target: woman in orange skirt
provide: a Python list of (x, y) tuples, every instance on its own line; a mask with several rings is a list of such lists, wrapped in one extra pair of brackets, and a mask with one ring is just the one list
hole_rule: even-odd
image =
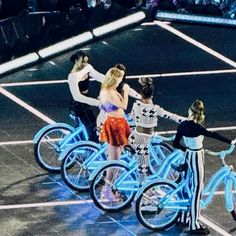
[[(100, 141), (109, 143), (108, 156), (109, 160), (118, 160), (121, 154), (123, 146), (128, 144), (128, 138), (130, 134), (130, 129), (126, 120), (124, 116), (124, 111), (127, 107), (128, 103), (128, 93), (130, 87), (126, 84), (124, 84), (123, 89), (124, 93), (123, 97), (118, 93), (116, 89), (121, 82), (124, 74), (124, 72), (116, 68), (111, 68), (107, 72), (102, 84), (100, 94), (100, 100), (101, 104), (100, 108), (106, 112), (107, 116), (106, 120), (102, 126), (100, 134)], [(108, 198), (110, 199), (114, 197), (110, 187), (105, 185), (102, 191), (102, 197)], [(106, 175), (108, 182), (112, 182), (113, 177), (114, 174), (111, 172)]]

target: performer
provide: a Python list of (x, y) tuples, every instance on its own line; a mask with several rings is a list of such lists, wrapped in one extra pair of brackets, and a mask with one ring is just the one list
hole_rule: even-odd
[[(232, 141), (227, 138), (222, 136), (215, 132), (209, 131), (202, 126), (205, 118), (204, 111), (204, 106), (203, 101), (197, 100), (193, 102), (188, 111), (189, 116), (187, 120), (182, 122), (178, 127), (176, 136), (173, 142), (174, 147), (178, 148), (185, 152), (185, 159), (188, 164), (188, 168), (190, 168), (191, 176), (189, 186), (191, 186), (192, 193), (190, 213), (190, 219), (189, 226), (191, 234), (208, 235), (210, 233), (209, 229), (202, 226), (199, 221), (200, 213), (200, 201), (203, 188), (204, 184), (204, 157), (203, 142), (204, 136), (216, 139), (229, 144), (235, 144), (236, 139)], [(183, 213), (180, 220), (183, 224), (188, 222), (188, 217), (186, 217), (186, 213)], [(183, 138), (185, 146), (183, 146), (179, 141)]]
[(98, 141), (96, 133), (96, 117), (91, 106), (99, 107), (100, 103), (98, 99), (88, 96), (89, 90), (89, 86), (91, 78), (101, 83), (104, 78), (104, 75), (95, 70), (89, 63), (88, 55), (81, 51), (80, 51), (71, 56), (70, 60), (74, 62), (74, 66), (68, 77), (69, 88), (73, 98), (70, 105), (70, 109), (78, 116), (79, 116), (81, 120), (87, 129), (88, 131), (90, 140), (94, 141)]
[[(116, 89), (119, 94), (120, 92), (120, 94), (123, 98), (124, 96), (123, 86), (125, 85), (126, 80), (126, 76), (127, 72), (126, 68), (123, 64), (119, 63), (120, 64), (116, 64), (114, 67), (124, 72), (124, 74), (122, 80)], [(102, 125), (106, 119), (106, 117), (107, 113), (103, 110), (105, 109), (100, 109), (100, 112), (97, 118), (97, 130), (99, 134), (100, 130), (100, 129)], [(129, 93), (128, 91), (129, 96), (134, 98), (137, 99), (141, 99), (141, 95), (135, 91), (135, 90), (129, 87)]]
[[(126, 84), (124, 84), (123, 89), (124, 93), (123, 97), (117, 92), (117, 88), (121, 82), (124, 76), (124, 72), (116, 68), (112, 68), (108, 70), (108, 71), (102, 84), (100, 94), (101, 109), (103, 109), (107, 114), (106, 120), (102, 126), (100, 134), (100, 141), (109, 143), (108, 152), (108, 156), (109, 160), (118, 160), (121, 154), (123, 146), (128, 144), (128, 138), (130, 134), (130, 129), (128, 124), (124, 116), (124, 111), (127, 107), (128, 103), (128, 96), (129, 86)], [(101, 197), (111, 200), (115, 200), (116, 197), (113, 193), (111, 188), (106, 184), (103, 188), (101, 193)], [(113, 171), (108, 171), (106, 177), (107, 183), (112, 183), (114, 175)]]
[(185, 118), (169, 112), (165, 110), (159, 106), (154, 104), (152, 100), (154, 92), (154, 87), (153, 82), (151, 78), (139, 78), (139, 83), (143, 86), (140, 93), (142, 97), (140, 101), (135, 102), (131, 111), (131, 115), (134, 120), (136, 127), (134, 131), (131, 134), (129, 138), (129, 144), (135, 149), (136, 153), (137, 162), (139, 166), (139, 175), (140, 173), (139, 180), (141, 185), (144, 181), (148, 171), (149, 159), (148, 144), (154, 133), (154, 129), (157, 125), (158, 121), (158, 116), (168, 119), (170, 119), (178, 123), (187, 118)]

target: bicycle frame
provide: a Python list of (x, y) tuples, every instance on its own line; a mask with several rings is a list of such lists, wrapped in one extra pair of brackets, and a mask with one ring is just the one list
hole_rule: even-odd
[[(138, 192), (140, 188), (140, 184), (137, 177), (136, 172), (138, 168), (138, 166), (135, 159), (134, 158), (128, 163), (123, 163), (128, 166), (129, 171), (124, 174), (120, 176), (115, 181), (113, 189), (117, 189), (120, 191), (131, 191)], [(158, 179), (164, 178), (163, 179), (167, 178), (169, 171), (170, 173), (171, 167), (171, 163), (175, 163), (179, 160), (183, 158), (183, 156), (182, 151), (178, 150), (176, 150), (170, 154), (165, 160), (163, 164), (161, 166), (158, 172), (150, 176), (147, 176), (146, 181), (147, 184), (153, 180)], [(131, 175), (135, 175), (137, 179), (127, 181), (127, 178)], [(116, 161), (116, 163), (120, 163), (120, 161)]]
[[(66, 136), (59, 144), (58, 151), (62, 152), (63, 151), (64, 151), (68, 144), (72, 144), (76, 142), (81, 140), (82, 139), (78, 137), (80, 137), (79, 134), (82, 134), (84, 138), (83, 140), (86, 141), (90, 140), (89, 139), (87, 131), (85, 127), (81, 122), (80, 125), (76, 128), (75, 129), (73, 133)], [(59, 160), (61, 160), (60, 158)]]
[(236, 188), (236, 174), (230, 166), (226, 165), (216, 172), (210, 179), (203, 191), (203, 197), (204, 195), (208, 196), (203, 200), (202, 198), (201, 202), (201, 206), (202, 208), (206, 208), (212, 200), (215, 192), (218, 186), (222, 183), (224, 184), (225, 188), (225, 199), (226, 207), (227, 211), (231, 212), (234, 209), (234, 205), (232, 197), (232, 190), (233, 184)]
[[(201, 208), (205, 208), (209, 205), (212, 200), (214, 196), (214, 194), (218, 186), (223, 183), (225, 187), (225, 198), (226, 208), (228, 212), (230, 212), (234, 210), (234, 203), (232, 197), (232, 190), (233, 186), (236, 187), (236, 174), (230, 166), (226, 165), (225, 165), (214, 174), (210, 179), (203, 191), (203, 196), (206, 196), (206, 199), (202, 198), (200, 204), (201, 204)], [(171, 210), (172, 209), (178, 209), (183, 211), (187, 211), (189, 210), (191, 195), (191, 191), (186, 183), (185, 179), (183, 179), (180, 183), (176, 185), (176, 189), (173, 191), (167, 192), (166, 196), (164, 197), (160, 200), (160, 204), (158, 204), (158, 208), (163, 208)], [(186, 192), (188, 197), (181, 198), (180, 200), (173, 200), (172, 202), (171, 198), (177, 193), (182, 194), (183, 189)]]

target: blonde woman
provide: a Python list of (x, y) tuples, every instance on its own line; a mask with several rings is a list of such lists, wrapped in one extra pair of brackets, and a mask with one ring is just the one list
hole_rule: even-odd
[[(114, 68), (116, 68), (122, 71), (124, 71), (124, 74), (122, 80), (116, 89), (119, 94), (123, 97), (124, 91), (123, 92), (123, 87), (126, 81), (126, 76), (127, 72), (126, 68), (123, 64), (119, 63), (114, 66)], [(106, 117), (107, 113), (103, 110), (101, 109), (99, 114), (97, 118), (97, 129), (99, 133), (100, 131), (100, 129), (102, 125), (106, 119)], [(135, 89), (129, 88), (129, 96), (135, 99), (141, 99), (141, 95), (134, 90)]]
[[(100, 136), (100, 141), (109, 143), (108, 156), (109, 160), (115, 160), (119, 159), (122, 151), (122, 147), (128, 144), (128, 138), (130, 134), (130, 129), (126, 120), (124, 116), (124, 111), (127, 107), (128, 103), (128, 98), (129, 86), (126, 84), (123, 85), (123, 91), (124, 93), (122, 97), (117, 91), (117, 88), (121, 82), (125, 72), (115, 68), (110, 68), (106, 74), (105, 78), (102, 83), (101, 87), (100, 96), (101, 109), (107, 113), (106, 119), (101, 129)], [(114, 197), (112, 193), (108, 186), (104, 186), (102, 193), (102, 197), (109, 198), (110, 200)], [(107, 173), (107, 181), (111, 183), (114, 176), (112, 172)]]

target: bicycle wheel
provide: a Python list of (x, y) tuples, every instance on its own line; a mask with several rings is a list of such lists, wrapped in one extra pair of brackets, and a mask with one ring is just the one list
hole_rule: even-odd
[(171, 146), (163, 142), (157, 143), (159, 142), (152, 142), (150, 148), (149, 146), (150, 154), (150, 159), (149, 166), (150, 170), (153, 174), (157, 172), (158, 171), (160, 167), (166, 159), (174, 150)]
[(66, 127), (62, 124), (55, 127), (50, 127), (43, 132), (38, 140), (34, 145), (34, 153), (36, 160), (40, 167), (47, 171), (57, 173), (61, 172), (60, 171), (61, 165), (61, 161), (58, 160), (60, 153), (61, 153), (60, 146), (61, 141), (68, 135), (69, 135), (73, 132), (73, 128), (70, 129), (67, 125)]
[[(97, 207), (108, 212), (115, 212), (123, 209), (130, 205), (134, 198), (136, 192), (133, 187), (133, 183), (137, 182), (137, 178), (135, 174), (131, 174), (127, 175), (129, 170), (128, 166), (123, 163), (117, 163), (119, 162), (114, 163), (110, 162), (101, 168), (97, 173), (93, 179), (90, 186), (90, 191), (91, 197)], [(113, 173), (113, 177), (111, 181), (107, 181), (107, 174), (109, 171)], [(104, 189), (109, 192), (104, 194)]]
[[(149, 229), (153, 230), (158, 231), (166, 229), (170, 227), (176, 223), (179, 216), (180, 216), (180, 212), (177, 206), (169, 209), (162, 204), (162, 199), (169, 193), (175, 190), (175, 185), (171, 183), (164, 180), (160, 180), (152, 183), (146, 186), (143, 191), (138, 198), (136, 202), (136, 214), (139, 221), (142, 225)], [(177, 193), (171, 197), (170, 201), (180, 200), (180, 198)]]
[[(61, 167), (61, 171), (62, 177), (64, 181), (68, 186), (74, 190), (79, 191), (85, 191), (89, 190), (90, 185), (89, 182), (89, 177), (91, 173), (94, 169), (98, 168), (99, 164), (103, 163), (103, 161), (107, 159), (106, 154), (104, 153), (100, 155), (96, 156), (95, 156), (98, 152), (100, 149), (98, 145), (90, 143), (91, 144), (83, 144), (77, 143), (79, 144), (72, 148), (74, 149), (69, 150), (69, 151), (65, 158), (63, 159)], [(84, 162), (86, 159), (86, 163)]]

